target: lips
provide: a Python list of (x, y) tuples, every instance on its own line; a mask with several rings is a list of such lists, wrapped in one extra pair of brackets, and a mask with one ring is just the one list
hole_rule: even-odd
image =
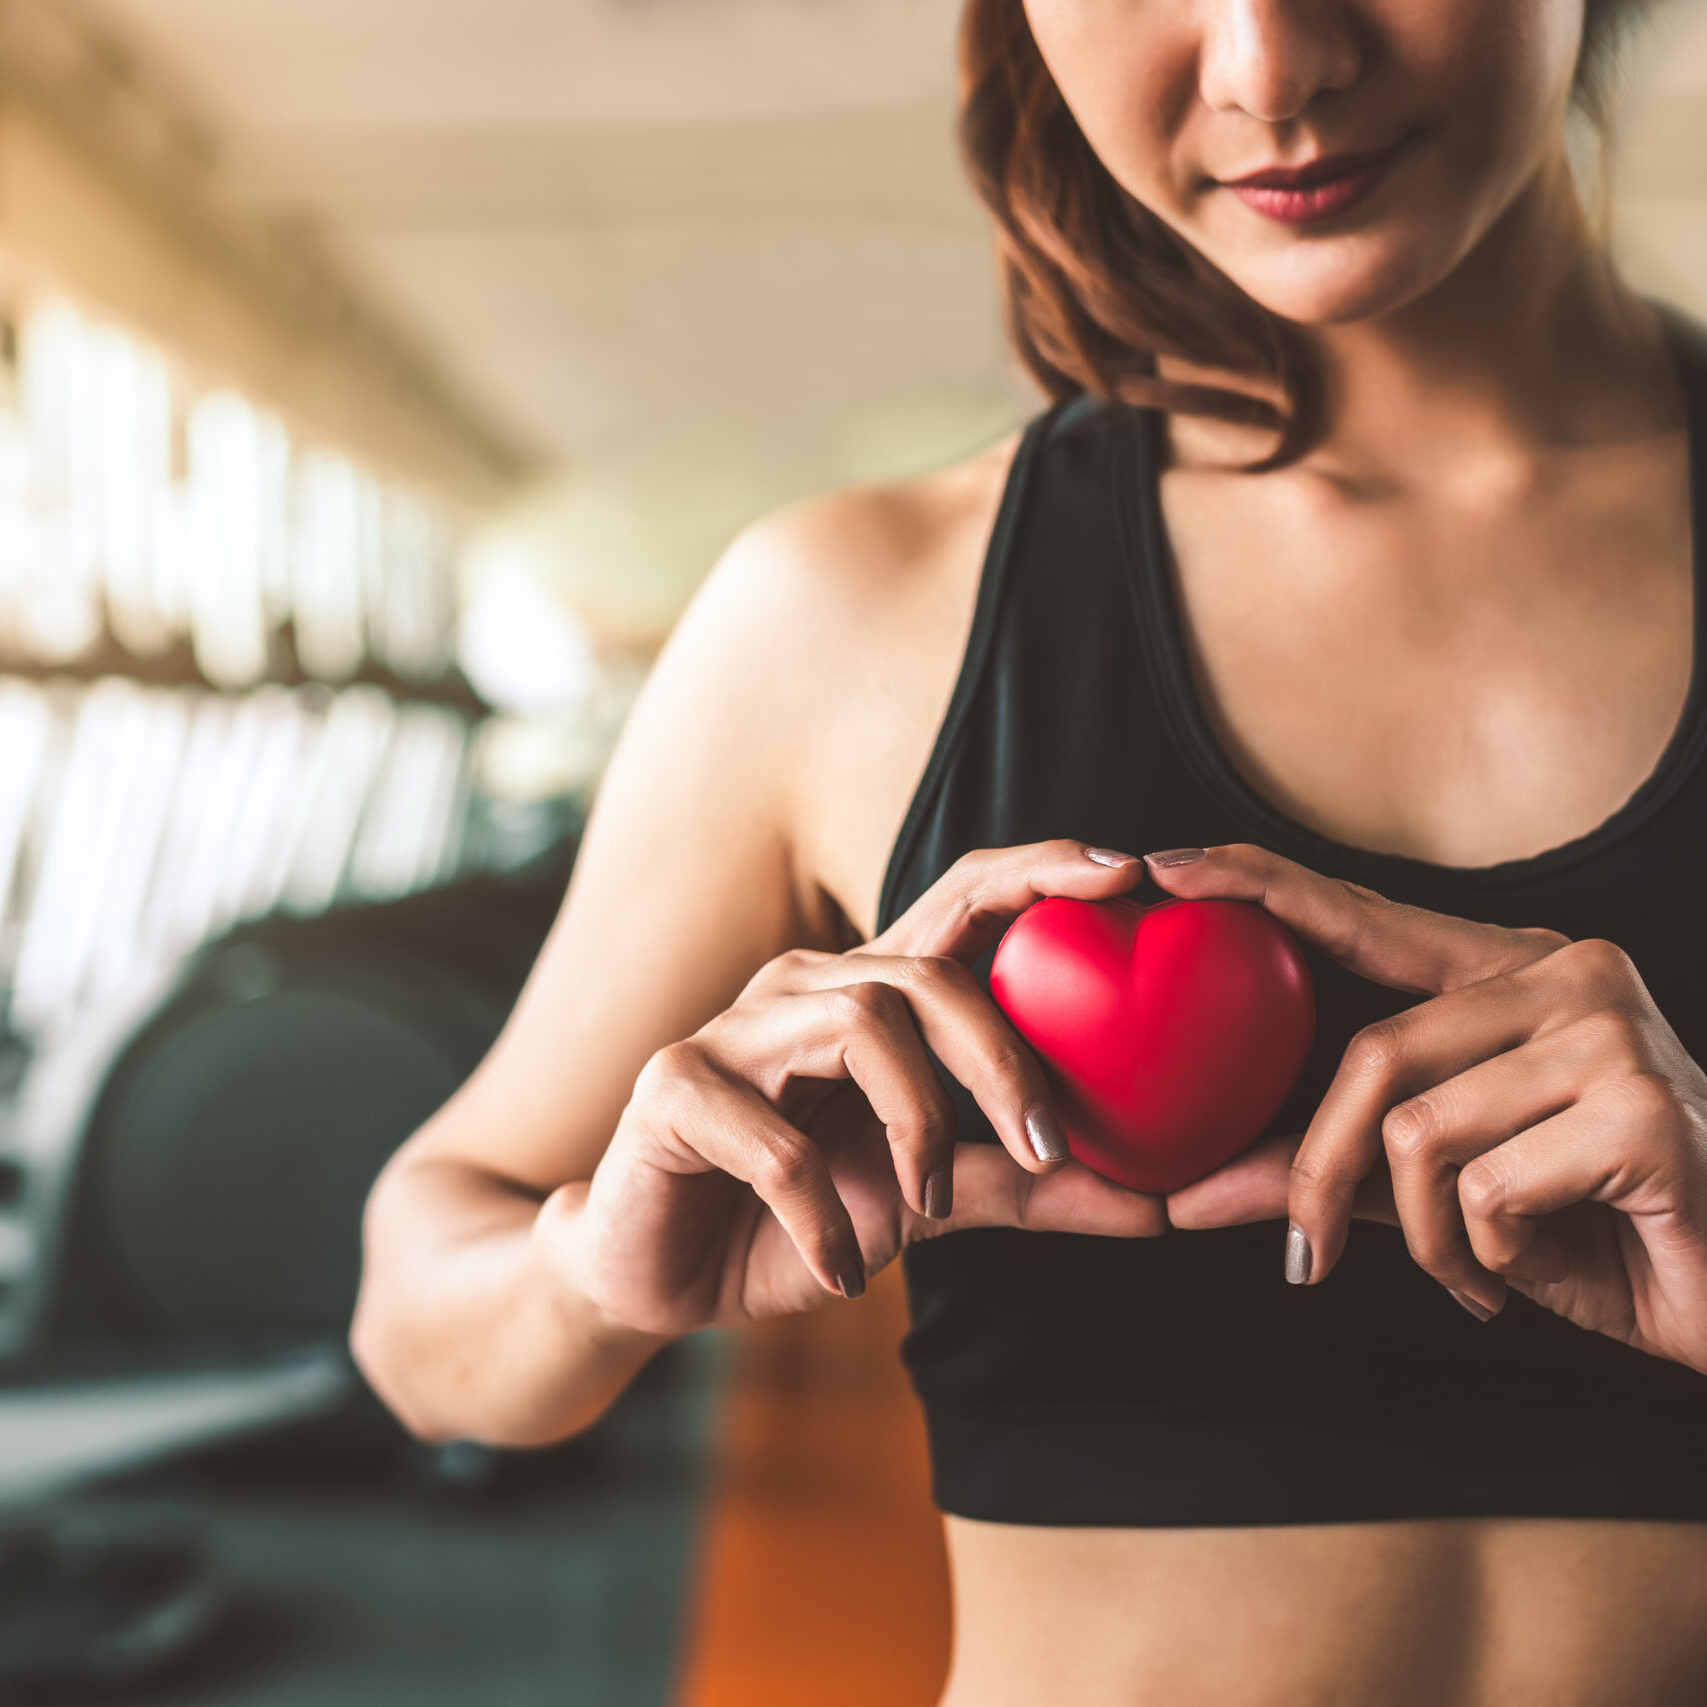
[(1217, 180), (1250, 209), (1285, 224), (1301, 224), (1323, 219), (1348, 208), (1371, 190), (1404, 148), (1405, 140), (1380, 150), (1326, 156), (1292, 167), (1265, 168), (1236, 179)]

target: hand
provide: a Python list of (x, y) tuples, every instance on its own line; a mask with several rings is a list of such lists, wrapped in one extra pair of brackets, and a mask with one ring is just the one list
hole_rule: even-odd
[[(649, 1061), (591, 1182), (561, 1190), (542, 1214), (556, 1219), (560, 1259), (571, 1264), (579, 1289), (615, 1326), (656, 1335), (804, 1310), (832, 1295), (858, 1296), (867, 1278), (913, 1240), (964, 1227), (1005, 1226), (1135, 1236), (1166, 1230), (1161, 1200), (1124, 1190), (1070, 1160), (1042, 1070), (968, 967), (1028, 904), (1050, 894), (1101, 900), (1127, 891), (1143, 875), (1138, 859), (1059, 841), (965, 856), (876, 941), (845, 954), (792, 951), (764, 966), (729, 1009)], [(1001, 1143), (955, 1145), (953, 1107), (926, 1054), (926, 1045), (975, 1098)]]
[(1483, 1319), (1502, 1308), (1508, 1285), (1568, 1320), (1707, 1373), (1707, 1079), (1657, 1010), (1630, 958), (1612, 943), (1480, 924), (1388, 901), (1366, 889), (1323, 877), (1257, 848), (1235, 844), (1182, 864), (1151, 866), (1152, 877), (1175, 896), (1244, 898), (1262, 904), (1307, 942), (1364, 978), (1430, 998), (1356, 1035), (1304, 1137), (1261, 1145), (1168, 1200), (1174, 1225), (1201, 1228), (1288, 1215), (1287, 1277), (1317, 1283), (1333, 1270), (1354, 1215), (1398, 1221), (1414, 1259)]

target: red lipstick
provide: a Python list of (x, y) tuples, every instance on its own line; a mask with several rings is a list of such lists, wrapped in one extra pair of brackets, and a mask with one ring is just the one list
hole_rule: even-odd
[(1266, 168), (1235, 180), (1219, 180), (1250, 209), (1281, 223), (1301, 225), (1324, 219), (1347, 209), (1372, 189), (1404, 146), (1403, 142), (1378, 151), (1327, 156), (1293, 167)]

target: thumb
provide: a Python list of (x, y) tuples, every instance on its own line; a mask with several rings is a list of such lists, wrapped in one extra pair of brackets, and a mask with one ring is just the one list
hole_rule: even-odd
[[(1167, 1216), (1172, 1227), (1192, 1230), (1211, 1229), (1287, 1218), (1290, 1169), (1302, 1139), (1301, 1135), (1282, 1135), (1257, 1143), (1205, 1177), (1166, 1198)], [(1389, 1175), (1384, 1164), (1358, 1185), (1353, 1211), (1358, 1218), (1398, 1224)]]
[(1163, 1199), (1121, 1187), (1074, 1160), (1040, 1176), (1027, 1172), (998, 1144), (962, 1144), (956, 1148), (954, 1212), (946, 1221), (931, 1221), (915, 1216), (909, 1229), (910, 1241), (974, 1227), (1011, 1227), (1034, 1231), (1072, 1232), (1126, 1238), (1155, 1236), (1167, 1231), (1168, 1219)]
[(1291, 1163), (1301, 1138), (1282, 1136), (1259, 1143), (1198, 1181), (1171, 1194), (1165, 1202), (1169, 1221), (1176, 1228), (1198, 1230), (1286, 1218)]

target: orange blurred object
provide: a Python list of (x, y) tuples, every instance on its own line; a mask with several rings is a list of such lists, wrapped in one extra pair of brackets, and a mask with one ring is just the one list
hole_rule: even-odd
[(742, 1336), (722, 1414), (711, 1501), (695, 1592), (681, 1707), (935, 1707), (947, 1676), (950, 1642), (949, 1584), (940, 1519), (931, 1504), (923, 1421), (896, 1352), (907, 1314), (899, 1271), (891, 1267), (859, 1302), (767, 1324)]

